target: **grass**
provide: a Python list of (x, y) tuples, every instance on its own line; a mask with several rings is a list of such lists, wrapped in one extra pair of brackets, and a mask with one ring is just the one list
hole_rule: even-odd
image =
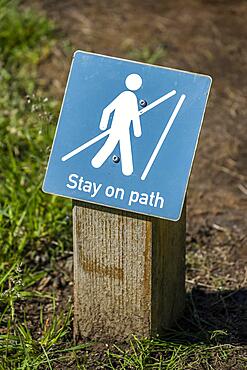
[[(126, 343), (119, 345), (113, 344), (85, 342), (78, 345), (73, 345), (72, 332), (72, 321), (73, 313), (71, 303), (63, 304), (60, 310), (59, 288), (53, 290), (53, 285), (49, 283), (59, 269), (59, 261), (68, 256), (71, 251), (72, 238), (71, 211), (71, 201), (43, 194), (41, 190), (41, 185), (54, 132), (59, 105), (57, 101), (48, 98), (36, 83), (38, 65), (49, 56), (52, 47), (56, 44), (55, 25), (43, 16), (30, 10), (23, 10), (16, 1), (0, 0), (0, 80), (1, 84), (0, 97), (0, 159), (1, 163), (0, 214), (0, 370), (11, 369), (174, 369), (242, 369), (246, 363), (240, 346), (223, 342), (227, 332), (210, 324), (205, 330), (205, 318), (199, 315), (193, 300), (193, 295), (189, 296), (193, 319), (194, 330), (186, 331), (192, 324), (176, 329), (166, 340), (156, 339), (139, 339), (134, 336)], [(164, 49), (153, 50), (146, 48), (132, 52), (131, 57), (151, 63), (157, 62), (164, 54)], [(69, 292), (65, 286), (65, 296)], [(192, 257), (189, 262), (193, 265)]]
[[(40, 190), (50, 145), (55, 127), (54, 115), (57, 115), (58, 103), (48, 99), (37, 88), (35, 81), (37, 74), (37, 66), (49, 53), (55, 41), (53, 37), (54, 25), (45, 18), (30, 11), (21, 11), (16, 2), (0, 0), (0, 47), (1, 61), (0, 78), (1, 82), (0, 103), (1, 167), (0, 210), (0, 306), (1, 310), (0, 323), (0, 369), (38, 369), (41, 365), (51, 369), (51, 362), (60, 356), (57, 346), (63, 343), (66, 336), (71, 337), (70, 331), (71, 311), (60, 317), (55, 315), (55, 303), (50, 314), (51, 318), (44, 321), (41, 309), (40, 318), (35, 325), (30, 325), (30, 307), (37, 310), (37, 305), (32, 304), (33, 300), (54, 300), (50, 294), (36, 290), (35, 284), (43, 278), (51, 268), (53, 260), (71, 247), (70, 218), (70, 203), (44, 194)], [(50, 262), (45, 272), (42, 265), (36, 263), (36, 256), (43, 253)], [(40, 331), (36, 338), (35, 329)], [(68, 352), (73, 347), (68, 347)]]
[(111, 369), (119, 368), (120, 369), (166, 369), (173, 370), (196, 369), (203, 368), (214, 369), (214, 357), (218, 357), (218, 366), (229, 359), (232, 354), (232, 350), (231, 346), (227, 346), (223, 347), (219, 345), (210, 346), (199, 344), (191, 344), (190, 346), (169, 341), (151, 340), (145, 339), (141, 341), (138, 338), (134, 337), (130, 340), (128, 350), (123, 350), (115, 345), (115, 352), (108, 351)]
[(147, 47), (148, 46), (138, 49), (136, 49), (128, 51), (128, 56), (130, 59), (137, 60), (141, 62), (143, 62), (151, 64), (159, 64), (164, 58), (166, 54), (166, 50), (164, 46), (160, 45), (161, 46), (151, 47), (153, 48)]

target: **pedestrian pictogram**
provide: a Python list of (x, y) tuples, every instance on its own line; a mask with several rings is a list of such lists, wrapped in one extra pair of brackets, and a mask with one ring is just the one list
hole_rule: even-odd
[(76, 52), (73, 61), (51, 155), (44, 184), (44, 191), (51, 193), (113, 207), (175, 220), (179, 218), (186, 190), (189, 175), (197, 143), (211, 81), (210, 77), (202, 75), (175, 70), (83, 52)]
[[(158, 99), (151, 104), (139, 111), (138, 108), (138, 103), (135, 94), (130, 91), (124, 91), (111, 102), (103, 111), (99, 127), (103, 132), (107, 127), (111, 113), (114, 112), (114, 116), (111, 128), (107, 130), (104, 134), (99, 135), (88, 142), (82, 145), (66, 155), (62, 157), (62, 162), (67, 160), (101, 139), (108, 134), (108, 138), (101, 149), (91, 161), (93, 167), (97, 168), (101, 167), (106, 160), (112, 153), (118, 143), (119, 143), (121, 156), (122, 168), (122, 173), (127, 176), (131, 175), (133, 172), (133, 163), (130, 136), (130, 124), (133, 123), (134, 137), (141, 137), (141, 127), (140, 116), (177, 93), (173, 90)], [(156, 148), (141, 177), (144, 181), (150, 169), (152, 164), (155, 159), (160, 148), (185, 98), (185, 95), (182, 95), (174, 111), (172, 118), (164, 131), (163, 135)], [(125, 84), (128, 89), (134, 91), (139, 89), (142, 84), (142, 78), (137, 74), (130, 74), (126, 79)]]

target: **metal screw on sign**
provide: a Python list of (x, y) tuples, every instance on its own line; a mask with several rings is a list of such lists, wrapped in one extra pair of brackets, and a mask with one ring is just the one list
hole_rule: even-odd
[(147, 105), (147, 101), (143, 99), (142, 98), (139, 102), (139, 103), (142, 107), (146, 107)]
[(114, 163), (119, 163), (120, 159), (121, 158), (116, 155), (113, 155), (112, 159)]

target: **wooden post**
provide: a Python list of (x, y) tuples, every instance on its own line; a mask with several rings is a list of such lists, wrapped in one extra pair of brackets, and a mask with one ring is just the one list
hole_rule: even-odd
[(184, 307), (185, 289), (185, 256), (186, 204), (183, 210), (181, 219), (177, 222), (163, 220), (156, 218), (134, 214), (124, 211), (115, 211), (102, 207), (74, 201), (73, 208), (74, 248), (74, 332), (75, 338), (82, 337), (123, 340), (132, 334), (148, 337), (163, 333), (165, 329), (171, 326), (181, 313)]

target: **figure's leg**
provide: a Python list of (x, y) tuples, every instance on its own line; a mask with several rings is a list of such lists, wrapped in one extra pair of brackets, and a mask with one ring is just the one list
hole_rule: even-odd
[(132, 153), (130, 137), (129, 132), (128, 132), (120, 138), (120, 151), (121, 157), (122, 173), (127, 176), (130, 176), (133, 172), (133, 164)]
[(111, 135), (110, 135), (102, 147), (94, 157), (91, 162), (92, 166), (96, 168), (98, 168), (102, 166), (103, 164), (111, 154), (115, 148), (119, 140), (119, 139), (115, 137), (111, 137)]

